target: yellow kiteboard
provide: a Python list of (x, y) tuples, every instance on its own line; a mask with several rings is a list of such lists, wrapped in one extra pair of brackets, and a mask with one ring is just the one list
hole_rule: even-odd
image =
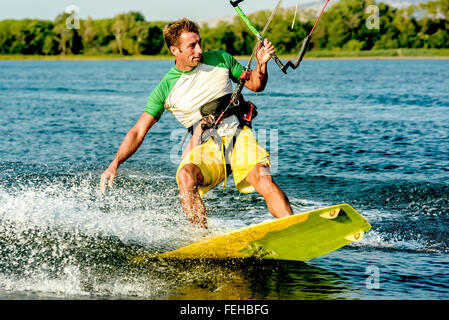
[(299, 214), (258, 224), (201, 241), (179, 249), (161, 254), (160, 258), (193, 259), (217, 259), (248, 258), (253, 257), (265, 259), (307, 261), (336, 250), (352, 242), (361, 240), (366, 232), (371, 229), (371, 225), (353, 208), (346, 203), (334, 206)]

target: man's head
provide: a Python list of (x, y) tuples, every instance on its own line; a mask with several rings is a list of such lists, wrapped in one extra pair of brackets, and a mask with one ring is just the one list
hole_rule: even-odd
[(170, 51), (176, 58), (176, 65), (183, 71), (187, 71), (199, 65), (201, 61), (202, 55), (201, 39), (198, 26), (196, 23), (185, 18), (184, 18), (177, 21), (170, 23), (164, 27), (164, 39)]

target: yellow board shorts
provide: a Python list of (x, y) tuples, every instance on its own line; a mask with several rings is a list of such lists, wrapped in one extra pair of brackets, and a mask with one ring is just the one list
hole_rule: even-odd
[[(254, 187), (245, 180), (252, 169), (258, 164), (266, 164), (270, 165), (268, 152), (259, 145), (253, 132), (249, 127), (245, 126), (237, 137), (233, 147), (228, 156), (236, 188), (243, 193), (250, 193), (255, 191)], [(196, 147), (183, 159), (178, 168), (176, 178), (179, 187), (178, 174), (181, 168), (188, 164), (196, 164), (200, 169), (204, 179), (203, 184), (198, 187), (199, 194), (202, 198), (206, 193), (214, 188), (227, 178), (228, 173), (225, 165), (225, 148), (221, 148), (212, 138)], [(233, 142), (233, 136), (222, 138), (227, 150)]]

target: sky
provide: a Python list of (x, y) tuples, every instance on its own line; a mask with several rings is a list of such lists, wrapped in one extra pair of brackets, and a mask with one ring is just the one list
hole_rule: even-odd
[[(118, 13), (132, 11), (140, 11), (145, 17), (147, 21), (154, 21), (159, 20), (166, 21), (170, 21), (185, 17), (200, 22), (212, 20), (222, 17), (230, 16), (236, 14), (228, 0), (112, 0), (0, 0), (0, 20), (11, 19), (22, 19), (26, 18), (52, 20), (59, 14), (65, 11), (67, 7), (74, 5), (79, 8), (79, 18), (84, 19), (89, 16), (94, 19), (109, 18), (114, 16)], [(273, 9), (278, 0), (247, 0), (240, 4), (243, 10), (248, 13), (262, 9)], [(296, 5), (297, 0), (283, 0), (282, 7), (290, 7)], [(324, 0), (299, 0), (300, 4), (305, 4)]]

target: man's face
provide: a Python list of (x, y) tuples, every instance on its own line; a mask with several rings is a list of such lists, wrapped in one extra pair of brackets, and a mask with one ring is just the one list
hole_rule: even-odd
[(199, 34), (191, 32), (183, 32), (179, 38), (178, 42), (178, 46), (173, 46), (170, 48), (171, 52), (175, 55), (176, 59), (177, 66), (181, 68), (182, 71), (188, 71), (186, 70), (182, 70), (183, 68), (189, 70), (199, 65), (201, 61), (202, 55), (201, 38)]

